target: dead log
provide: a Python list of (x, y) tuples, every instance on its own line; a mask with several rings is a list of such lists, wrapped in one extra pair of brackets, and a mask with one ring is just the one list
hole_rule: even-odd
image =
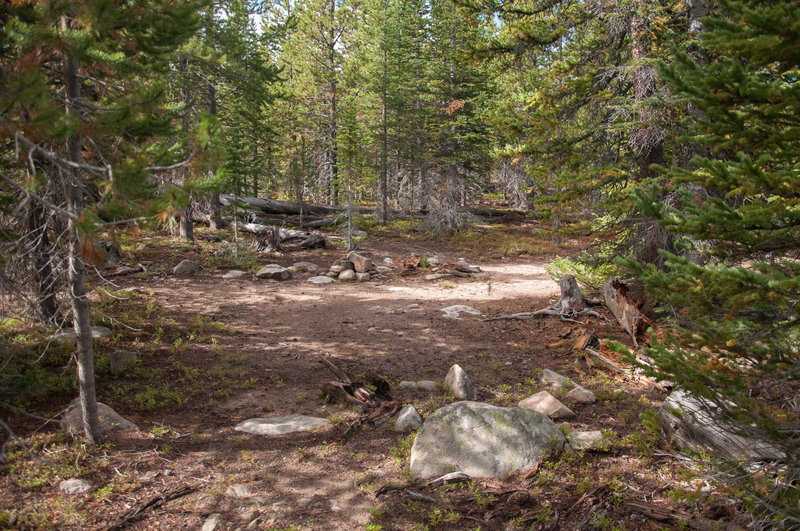
[[(252, 208), (267, 214), (280, 215), (300, 215), (302, 210), (303, 215), (325, 216), (334, 215), (338, 213), (347, 211), (347, 206), (323, 205), (274, 200), (267, 198), (260, 198), (244, 196), (237, 197), (240, 204), (245, 204)], [(235, 200), (235, 196), (228, 194), (220, 194), (220, 203), (225, 206), (234, 204)], [(360, 213), (372, 213), (374, 209), (361, 207), (353, 207), (353, 211)]]
[(628, 375), (628, 371), (618, 364), (605, 356), (594, 350), (590, 348), (586, 347), (584, 350), (589, 353), (602, 365), (606, 368), (614, 372), (624, 375)]
[(624, 330), (631, 336), (635, 347), (639, 347), (637, 336), (644, 331), (652, 322), (642, 313), (641, 309), (645, 303), (645, 299), (633, 300), (628, 296), (632, 281), (623, 281), (616, 277), (612, 277), (603, 284), (603, 291), (606, 307), (610, 310)]
[(641, 513), (646, 517), (659, 522), (668, 522), (679, 526), (686, 527), (697, 530), (708, 530), (717, 529), (721, 530), (736, 529), (741, 529), (741, 527), (727, 522), (711, 520), (692, 514), (666, 507), (663, 507), (650, 503), (635, 501), (627, 501), (625, 505), (632, 510)]

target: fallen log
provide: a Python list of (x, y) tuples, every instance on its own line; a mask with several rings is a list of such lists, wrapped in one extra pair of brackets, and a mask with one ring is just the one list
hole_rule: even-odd
[(186, 485), (165, 493), (158, 494), (150, 498), (141, 505), (134, 507), (123, 514), (122, 518), (107, 528), (110, 530), (122, 529), (137, 520), (141, 518), (144, 512), (160, 506), (167, 502), (190, 494), (196, 491), (196, 487)]
[[(331, 215), (347, 211), (349, 207), (334, 205), (322, 205), (310, 203), (299, 203), (288, 201), (283, 201), (266, 198), (260, 198), (245, 196), (239, 196), (238, 200), (240, 204), (245, 204), (266, 214), (283, 215), (308, 215), (322, 216)], [(236, 199), (234, 195), (226, 194), (220, 194), (220, 203), (226, 206), (234, 204)], [(374, 209), (363, 207), (352, 207), (352, 212), (363, 213), (372, 213)]]

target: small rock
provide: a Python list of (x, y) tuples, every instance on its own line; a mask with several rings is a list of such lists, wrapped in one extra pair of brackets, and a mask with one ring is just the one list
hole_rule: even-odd
[(145, 481), (149, 481), (147, 482), (154, 480), (157, 476), (159, 472), (155, 470), (152, 470), (147, 472), (142, 475), (142, 480)]
[(202, 531), (215, 531), (219, 527), (222, 522), (222, 515), (219, 513), (213, 513), (206, 519), (203, 525)]
[(429, 275), (425, 275), (424, 279), (428, 281), (435, 281), (446, 277), (446, 275), (442, 274), (427, 274)]
[(257, 277), (282, 281), (288, 280), (292, 278), (292, 271), (277, 264), (268, 264), (260, 269), (256, 274)]
[(343, 271), (346, 270), (351, 270), (355, 271), (355, 264), (351, 261), (346, 259), (342, 259), (341, 261), (340, 259), (340, 267), (341, 265)]
[(326, 276), (333, 279), (337, 279), (340, 273), (341, 272), (336, 272), (328, 271), (330, 272), (326, 273)]
[(332, 265), (329, 271), (332, 273), (341, 273), (343, 270), (342, 266), (340, 265)]
[(480, 267), (470, 265), (463, 259), (465, 258), (460, 258), (455, 265), (455, 269), (467, 273), (480, 273), (481, 271)]
[(173, 270), (173, 275), (190, 275), (200, 270), (201, 266), (195, 262), (189, 259), (185, 259), (175, 266)]
[(126, 368), (132, 364), (136, 359), (136, 353), (131, 351), (123, 350), (118, 350), (111, 353), (110, 358), (110, 371), (112, 375), (117, 376)]
[(435, 391), (437, 387), (437, 383), (435, 381), (425, 380), (421, 380), (417, 382), (417, 388), (427, 391)]
[(338, 279), (341, 281), (352, 281), (356, 280), (357, 276), (355, 271), (351, 269), (347, 269), (343, 271), (338, 275)]
[(423, 421), (421, 417), (413, 405), (406, 405), (398, 414), (395, 423), (394, 431), (404, 432), (421, 426)]
[(581, 386), (576, 386), (576, 387), (564, 395), (564, 399), (570, 400), (578, 404), (591, 404), (596, 402), (596, 398), (594, 394), (590, 391), (586, 389)]
[(420, 304), (416, 303), (412, 303), (407, 306), (407, 309), (418, 309), (421, 307)]
[(281, 417), (263, 418), (255, 418), (244, 421), (235, 426), (235, 430), (258, 435), (280, 435), (300, 431), (312, 430), (331, 423), (326, 419), (318, 418), (295, 414)]
[(598, 430), (592, 431), (580, 431), (570, 432), (568, 436), (568, 440), (571, 447), (575, 450), (604, 450), (606, 451), (610, 449), (610, 441), (606, 439), (602, 432)]
[(391, 272), (392, 270), (392, 268), (384, 266), (378, 266), (376, 269), (377, 272), (381, 274), (385, 274)]
[(243, 484), (234, 484), (230, 485), (226, 491), (226, 495), (231, 497), (238, 498), (248, 498), (252, 497), (252, 494), (247, 486)]
[(59, 484), (59, 489), (63, 492), (70, 494), (82, 494), (90, 491), (93, 487), (90, 483), (84, 480), (80, 479), (70, 479), (64, 480)]
[(442, 309), (441, 311), (445, 313), (443, 317), (454, 319), (460, 319), (459, 314), (462, 313), (467, 313), (473, 315), (480, 315), (480, 311), (474, 308), (464, 305), (454, 305)]
[(245, 271), (237, 270), (230, 270), (221, 278), (226, 279), (239, 279), (243, 278), (247, 276), (247, 274)]
[(562, 403), (546, 391), (542, 391), (531, 396), (519, 402), (518, 405), (521, 408), (530, 409), (544, 414), (553, 419), (570, 418), (575, 416), (575, 413), (568, 408)]
[(321, 285), (333, 283), (336, 281), (334, 279), (328, 276), (315, 276), (308, 279), (307, 281), (317, 285)]
[(371, 277), (369, 273), (363, 272), (365, 273), (356, 273), (356, 277), (358, 281), (362, 282), (366, 282), (370, 281)]
[(307, 497), (304, 497), (297, 499), (295, 503), (298, 507), (305, 507), (311, 504), (311, 498)]
[(91, 334), (93, 339), (98, 339), (107, 338), (112, 336), (112, 330), (106, 327), (100, 326), (91, 326)]
[(388, 257), (386, 257), (383, 259), (383, 263), (388, 266), (390, 266), (394, 263), (393, 262), (392, 258)]
[(440, 263), (439, 259), (435, 257), (429, 257), (427, 260), (430, 265), (433, 266), (438, 266)]
[(454, 364), (450, 369), (445, 379), (445, 384), (450, 390), (457, 400), (466, 400), (473, 401), (477, 398), (475, 389), (466, 373), (458, 364)]
[(303, 262), (298, 262), (293, 264), (289, 269), (296, 273), (301, 273), (305, 272), (314, 273), (320, 268), (316, 264), (309, 262), (301, 261)]
[(247, 526), (246, 529), (259, 529), (260, 527), (261, 521), (260, 517), (257, 517), (251, 521)]
[(356, 272), (362, 273), (366, 272), (372, 268), (373, 264), (372, 260), (368, 258), (353, 251), (348, 254), (347, 259), (353, 263), (355, 268)]
[(555, 389), (568, 389), (575, 386), (573, 382), (568, 378), (549, 369), (545, 368), (542, 372), (542, 375), (540, 379), (541, 382)]

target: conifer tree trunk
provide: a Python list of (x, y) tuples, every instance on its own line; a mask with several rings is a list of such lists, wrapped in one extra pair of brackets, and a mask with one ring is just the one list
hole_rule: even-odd
[[(104, 438), (99, 419), (96, 398), (93, 345), (90, 323), (89, 305), (85, 285), (85, 265), (80, 250), (81, 243), (78, 234), (75, 220), (70, 218), (69, 226), (68, 277), (69, 293), (74, 319), (74, 329), (77, 336), (77, 365), (81, 406), (84, 429), (88, 441), (92, 444), (101, 444)], [(76, 57), (67, 54), (64, 59), (65, 66), (64, 75), (66, 90), (66, 113), (72, 113), (71, 107), (80, 97), (80, 80), (78, 76), (78, 62)], [(68, 210), (77, 215), (83, 207), (84, 199), (82, 176), (79, 169), (71, 168), (67, 172)], [(73, 163), (80, 164), (82, 158), (80, 132), (76, 133), (67, 139), (67, 159)], [(68, 26), (67, 17), (62, 17), (62, 26), (65, 31)]]
[(338, 161), (337, 128), (336, 117), (337, 111), (336, 52), (336, 29), (335, 24), (336, 0), (330, 0), (330, 8), (329, 15), (330, 19), (329, 40), (328, 44), (330, 85), (329, 128), (329, 141), (330, 143), (328, 156), (330, 165), (328, 188), (328, 197), (330, 202), (334, 204), (338, 204)]
[[(191, 93), (188, 82), (189, 66), (188, 55), (182, 55), (179, 62), (181, 72), (184, 77), (184, 84), (181, 90), (181, 100), (185, 107), (186, 114), (183, 120), (184, 132), (188, 131), (190, 123), (190, 118), (188, 109), (191, 102)], [(191, 218), (191, 204), (179, 212), (179, 238), (194, 242), (193, 229), (193, 224)], [(184, 181), (186, 178), (186, 170), (184, 170)]]

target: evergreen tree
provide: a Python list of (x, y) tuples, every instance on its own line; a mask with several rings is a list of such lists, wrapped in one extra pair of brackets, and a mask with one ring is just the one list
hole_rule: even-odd
[(672, 331), (663, 340), (654, 342), (645, 352), (656, 361), (656, 375), (673, 381), (705, 402), (715, 416), (728, 420), (750, 435), (768, 440), (786, 455), (782, 465), (769, 477), (749, 472), (742, 463), (724, 462), (725, 477), (764, 519), (763, 526), (800, 527), (800, 410), (796, 399), (800, 392), (800, 356), (797, 343), (800, 336), (800, 266), (796, 258), (800, 237), (800, 64), (800, 6), (789, 2), (751, 2), (722, 0), (714, 17), (701, 20), (707, 29), (699, 43), (706, 61), (697, 61), (696, 54), (676, 53), (673, 64), (660, 67), (667, 82), (693, 108), (691, 141), (707, 150), (707, 156), (693, 158), (691, 169), (674, 165), (665, 173), (682, 200), (671, 207), (660, 201), (661, 189), (641, 189), (636, 196), (640, 209), (652, 216), (702, 259), (699, 264), (663, 251), (668, 271), (637, 267), (648, 288), (672, 313)]
[[(93, 347), (85, 282), (87, 256), (91, 256), (92, 240), (98, 230), (116, 225), (120, 219), (175, 210), (178, 194), (166, 189), (157, 207), (153, 201), (156, 186), (150, 174), (182, 163), (175, 152), (167, 148), (163, 140), (173, 133), (174, 115), (164, 104), (170, 55), (198, 28), (197, 4), (154, 0), (143, 5), (137, 1), (111, 3), (100, 0), (77, 3), (61, 2), (18, 2), (0, 7), (3, 23), (0, 40), (3, 57), (2, 84), (0, 88), (0, 137), (5, 143), (3, 182), (55, 214), (68, 226), (67, 248), (55, 248), (66, 257), (69, 295), (77, 341), (80, 399), (86, 435), (92, 444), (103, 440), (96, 408)], [(53, 201), (45, 200), (40, 194), (52, 186)]]

